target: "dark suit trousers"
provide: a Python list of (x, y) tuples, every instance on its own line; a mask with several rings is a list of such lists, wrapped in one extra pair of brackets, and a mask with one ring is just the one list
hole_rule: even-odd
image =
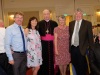
[[(0, 67), (4, 70), (7, 75), (13, 75), (13, 69), (12, 64), (11, 66), (8, 62), (8, 59), (6, 53), (0, 53)], [(1, 75), (1, 74), (0, 73), (0, 75)]]
[(13, 55), (14, 61), (13, 69), (14, 71), (14, 75), (26, 75), (26, 69), (27, 65), (26, 67), (27, 63), (27, 58), (26, 53), (15, 53), (14, 51)]
[(76, 70), (77, 75), (86, 75), (87, 68), (87, 64), (85, 56), (81, 55), (79, 48), (79, 45), (78, 47), (72, 46), (71, 47), (71, 59), (72, 63), (74, 66)]

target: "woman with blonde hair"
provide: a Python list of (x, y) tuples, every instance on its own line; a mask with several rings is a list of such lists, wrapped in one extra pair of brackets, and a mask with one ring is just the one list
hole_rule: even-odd
[(59, 23), (58, 28), (57, 26), (54, 30), (54, 39), (55, 53), (55, 64), (59, 66), (60, 71), (61, 75), (66, 75), (66, 70), (68, 63), (69, 65), (70, 59), (69, 46), (69, 29), (67, 25), (66, 27), (66, 20), (65, 16), (62, 15), (58, 17), (58, 21)]

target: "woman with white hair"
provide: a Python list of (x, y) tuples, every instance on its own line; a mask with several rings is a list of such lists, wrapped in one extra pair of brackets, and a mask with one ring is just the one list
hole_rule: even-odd
[(69, 29), (67, 25), (66, 27), (66, 20), (65, 16), (62, 15), (58, 17), (59, 26), (54, 29), (54, 39), (55, 53), (55, 64), (58, 65), (61, 73), (61, 75), (66, 75), (66, 70), (68, 63), (69, 65), (70, 59), (69, 46)]

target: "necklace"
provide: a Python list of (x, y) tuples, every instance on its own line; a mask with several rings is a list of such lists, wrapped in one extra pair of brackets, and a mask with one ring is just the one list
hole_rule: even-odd
[(48, 28), (47, 28), (46, 32), (48, 35), (49, 31)]
[(45, 26), (46, 34), (49, 34), (50, 32), (50, 22), (47, 22), (47, 26), (45, 22)]

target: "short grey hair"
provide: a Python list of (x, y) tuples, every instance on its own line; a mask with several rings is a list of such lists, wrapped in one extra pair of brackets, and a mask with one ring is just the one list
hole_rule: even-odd
[(65, 19), (66, 21), (66, 17), (64, 15), (60, 15), (59, 17), (58, 15), (58, 20), (59, 22), (59, 18)]
[(80, 12), (83, 13), (82, 9), (78, 8), (77, 7), (76, 12)]

